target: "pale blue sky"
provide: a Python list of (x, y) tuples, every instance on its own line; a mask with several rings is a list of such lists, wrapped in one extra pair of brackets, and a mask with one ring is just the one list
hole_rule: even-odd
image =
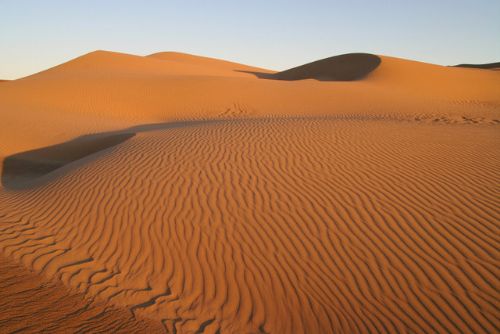
[(279, 70), (338, 54), (350, 52), (367, 52), (407, 58), (441, 64), (500, 62), (500, 0), (295, 0), (246, 0), (185, 0), (145, 1), (119, 0), (0, 0), (0, 78), (11, 79), (29, 75), (94, 50), (101, 49), (144, 55), (160, 51), (179, 51), (231, 60), (257, 66)]

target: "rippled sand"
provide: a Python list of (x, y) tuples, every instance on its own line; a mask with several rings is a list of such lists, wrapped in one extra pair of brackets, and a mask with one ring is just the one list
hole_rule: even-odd
[(197, 333), (234, 333), (495, 332), (500, 327), (498, 305), (500, 180), (500, 71), (443, 67), (386, 57), (364, 77), (354, 81), (274, 80), (273, 72), (218, 60), (175, 53), (162, 53), (144, 57), (98, 51), (27, 78), (0, 84), (0, 153), (2, 184), (0, 191), (0, 304), (13, 311), (0, 312), (0, 325), (9, 330), (98, 331)]

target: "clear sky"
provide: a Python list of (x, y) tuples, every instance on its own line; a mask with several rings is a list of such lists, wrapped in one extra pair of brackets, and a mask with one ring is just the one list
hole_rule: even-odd
[(500, 61), (500, 0), (196, 0), (130, 1), (124, 0), (0, 0), (0, 78), (11, 79), (22, 77), (53, 66), (96, 49), (102, 49), (144, 55), (160, 51), (178, 51), (220, 58), (272, 69), (281, 70), (329, 56), (351, 52), (366, 52), (407, 58), (445, 65), (460, 63), (483, 63)]

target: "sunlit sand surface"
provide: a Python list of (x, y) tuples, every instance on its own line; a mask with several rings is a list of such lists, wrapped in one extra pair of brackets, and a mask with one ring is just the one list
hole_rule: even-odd
[(168, 52), (142, 57), (99, 50), (30, 77), (0, 83), (0, 268), (0, 307), (10, 310), (0, 316), (0, 327), (11, 331), (219, 333), (373, 333), (398, 332), (427, 333), (492, 333), (499, 330), (500, 117), (500, 70), (440, 66), (383, 56), (356, 54), (330, 58), (280, 73), (210, 58)]

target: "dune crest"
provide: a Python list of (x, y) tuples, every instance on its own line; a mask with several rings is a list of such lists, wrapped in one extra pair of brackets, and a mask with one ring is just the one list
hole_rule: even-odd
[(448, 119), (458, 123), (463, 117), (489, 123), (498, 119), (500, 81), (496, 72), (445, 67), (382, 56), (380, 65), (367, 77), (356, 82), (307, 80), (287, 81), (258, 79), (255, 75), (240, 71), (256, 71), (252, 66), (241, 65), (238, 72), (231, 66), (199, 66), (190, 62), (172, 61), (100, 51), (85, 55), (49, 70), (3, 85), (0, 94), (3, 127), (0, 133), (0, 157), (67, 141), (82, 134), (120, 129), (140, 124), (187, 120), (220, 118), (337, 116), (360, 115), (367, 117), (376, 117), (434, 119)]
[(232, 71), (236, 71), (243, 68), (249, 70), (251, 69), (261, 71), (268, 73), (273, 71), (241, 64), (229, 61), (213, 58), (201, 56), (178, 52), (159, 52), (146, 56), (149, 58), (160, 59), (166, 61), (188, 64), (207, 68), (218, 69)]
[(361, 53), (352, 53), (331, 57), (316, 61), (280, 72), (270, 74), (266, 73), (252, 72), (260, 78), (268, 79), (292, 81), (310, 79), (314, 79), (320, 81), (351, 81), (363, 79), (378, 67), (382, 60), (376, 55)]
[(20, 188), (30, 185), (41, 177), (54, 171), (68, 164), (79, 160), (109, 148), (117, 145), (134, 136), (136, 134), (124, 132), (126, 133), (83, 136), (68, 142), (34, 150), (20, 153), (6, 157), (3, 162), (2, 175), (2, 184), (8, 188)]

